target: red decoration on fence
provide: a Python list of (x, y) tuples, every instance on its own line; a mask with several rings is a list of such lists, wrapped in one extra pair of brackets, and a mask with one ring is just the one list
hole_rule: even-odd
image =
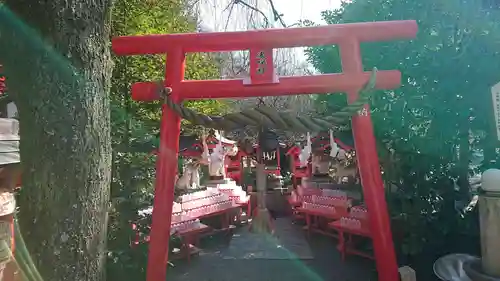
[(4, 66), (0, 65), (0, 95), (2, 95), (7, 91), (6, 82), (6, 78), (3, 74), (3, 67)]

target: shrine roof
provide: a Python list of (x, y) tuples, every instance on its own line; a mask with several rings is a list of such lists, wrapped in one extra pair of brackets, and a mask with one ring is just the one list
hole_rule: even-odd
[[(334, 137), (335, 141), (339, 147), (347, 151), (355, 149), (354, 145), (354, 141), (351, 131), (345, 132), (335, 132)], [(329, 148), (329, 133), (323, 133), (316, 135), (318, 136), (311, 137), (312, 145), (313, 149), (316, 148)], [(287, 153), (290, 154), (297, 153), (298, 149), (306, 145), (306, 140), (298, 141), (298, 144), (291, 146)], [(317, 137), (319, 136), (323, 137), (323, 140), (318, 140)], [(328, 136), (325, 135), (328, 134)]]
[(301, 153), (300, 152), (300, 150), (299, 146), (295, 145), (291, 147), (286, 153), (286, 155), (297, 154)]
[[(287, 144), (280, 142), (279, 144), (280, 148), (284, 148), (287, 147)], [(254, 148), (256, 148), (260, 146), (256, 143), (251, 146)]]
[(237, 142), (226, 138), (225, 137), (218, 134), (213, 134), (215, 135), (211, 135), (207, 136), (207, 140), (210, 139), (217, 139), (215, 140), (220, 141), (224, 144), (229, 145), (235, 145), (236, 143)]

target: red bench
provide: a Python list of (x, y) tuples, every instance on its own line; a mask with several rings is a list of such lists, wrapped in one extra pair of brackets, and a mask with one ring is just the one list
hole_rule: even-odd
[(199, 223), (195, 227), (176, 232), (181, 240), (181, 251), (180, 253), (181, 257), (186, 258), (189, 264), (191, 255), (195, 254), (199, 251), (196, 246), (198, 246), (201, 233), (210, 232), (210, 227), (203, 224)]
[(308, 237), (310, 237), (311, 233), (314, 232), (334, 237), (336, 237), (335, 233), (329, 232), (328, 229), (322, 229), (321, 226), (320, 220), (326, 220), (327, 222), (340, 219), (342, 217), (347, 215), (348, 211), (347, 206), (332, 206), (334, 211), (332, 212), (328, 212), (321, 210), (317, 210), (300, 207), (296, 209), (300, 213), (304, 215), (306, 222), (306, 226), (304, 227), (308, 233)]
[(349, 215), (328, 224), (328, 227), (338, 233), (339, 242), (337, 247), (341, 254), (342, 260), (344, 261), (347, 254), (351, 254), (360, 256), (371, 259), (374, 259), (373, 255), (370, 253), (356, 249), (356, 245), (353, 238), (354, 236), (372, 239), (371, 238), (371, 231), (366, 210), (359, 207), (353, 207)]

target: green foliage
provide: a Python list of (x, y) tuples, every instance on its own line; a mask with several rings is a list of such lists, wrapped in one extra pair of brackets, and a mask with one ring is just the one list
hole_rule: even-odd
[[(456, 237), (464, 233), (477, 235), (477, 228), (472, 227), (477, 216), (457, 212), (456, 202), (469, 198), (468, 177), (472, 152), (479, 151), (484, 153), (486, 160), (496, 160), (495, 146), (496, 142), (492, 112), (490, 87), (499, 81), (500, 68), (498, 46), (499, 29), (497, 20), (499, 12), (483, 9), (479, 1), (441, 1), (360, 0), (344, 3), (340, 9), (321, 13), (328, 24), (413, 19), (418, 21), (419, 28), (418, 37), (414, 40), (362, 44), (363, 61), (365, 68), (398, 69), (402, 72), (402, 84), (400, 88), (376, 95), (372, 102), (372, 115), (386, 185), (392, 184), (398, 187), (398, 191), (390, 196), (391, 212), (397, 220), (403, 240), (398, 244), (406, 255), (412, 256), (433, 250), (458, 251), (457, 246), (446, 248), (445, 241), (456, 241), (445, 238)], [(307, 49), (308, 60), (322, 73), (342, 72), (337, 46), (323, 46)], [(327, 114), (346, 102), (344, 95), (322, 95), (317, 98), (317, 103)], [(459, 188), (453, 183), (458, 180)]]
[[(152, 205), (153, 191), (153, 184), (155, 176), (155, 160), (150, 153), (157, 142), (161, 113), (161, 103), (141, 103), (133, 101), (130, 96), (130, 90), (132, 83), (140, 81), (158, 81), (164, 78), (165, 56), (149, 55), (148, 56), (114, 57), (114, 64), (111, 98), (112, 110), (113, 171), (112, 193), (113, 203), (110, 213), (108, 246), (109, 250), (108, 275), (109, 280), (144, 279), (145, 273), (147, 246), (142, 244), (136, 247), (130, 247), (136, 233), (131, 227), (132, 222), (138, 224), (138, 230), (146, 236), (149, 231), (149, 219), (138, 217), (138, 211)], [(185, 0), (116, 0), (112, 14), (113, 20), (112, 30), (113, 36), (145, 34), (159, 34), (189, 32), (196, 31), (195, 19), (186, 8)], [(207, 79), (218, 78), (219, 71), (211, 56), (204, 54), (191, 54), (187, 56), (186, 79)], [(187, 102), (189, 107), (207, 114), (219, 114), (227, 110), (227, 105), (217, 100)], [(183, 123), (182, 129), (186, 132), (194, 132), (197, 128)], [(146, 147), (137, 145), (147, 143)]]
[[(176, 33), (193, 32), (196, 28), (195, 19), (186, 9), (185, 0), (155, 0), (151, 1), (129, 0), (117, 0), (115, 4), (115, 8), (113, 12), (113, 36)], [(160, 103), (140, 103), (132, 101), (130, 97), (130, 88), (132, 83), (142, 81), (160, 81), (164, 79), (165, 57), (161, 55), (146, 55), (144, 56), (114, 57), (115, 69), (113, 73), (112, 98), (118, 108), (125, 108), (125, 114), (129, 116), (126, 120), (133, 116), (136, 120), (148, 128), (143, 131), (151, 133), (149, 129), (158, 130), (161, 113)], [(200, 80), (218, 78), (219, 71), (214, 59), (210, 55), (202, 53), (188, 54), (186, 65), (186, 79)], [(188, 101), (188, 106), (206, 114), (218, 114), (227, 110), (228, 106), (218, 100)], [(183, 130), (193, 129), (183, 126)], [(114, 132), (120, 132), (118, 127)]]

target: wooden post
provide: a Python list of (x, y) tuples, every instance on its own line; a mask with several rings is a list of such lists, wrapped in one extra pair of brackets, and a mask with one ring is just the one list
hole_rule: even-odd
[(259, 161), (256, 168), (257, 170), (256, 174), (257, 180), (257, 207), (254, 211), (253, 219), (249, 229), (255, 232), (265, 233), (269, 233), (274, 234), (274, 229), (273, 224), (271, 221), (272, 219), (268, 210), (266, 207), (266, 194), (267, 174), (265, 170), (265, 164), (261, 163), (263, 161)]
[(500, 178), (500, 170), (496, 169), (489, 169), (483, 173), (481, 191), (478, 202), (479, 206), (481, 241), (482, 267), (483, 273), (491, 277), (500, 278), (500, 268), (499, 264), (500, 258)]
[[(384, 281), (399, 281), (398, 268), (393, 242), (389, 216), (387, 209), (387, 205), (374, 134), (369, 106), (368, 104), (352, 118), (352, 129), (355, 143), (355, 147), (364, 199), (369, 215), (371, 227), (374, 252), (379, 280)], [(347, 74), (361, 73), (363, 69), (361, 55), (360, 42), (355, 39), (351, 39), (339, 44), (342, 63), (343, 72)], [(348, 101), (351, 103), (357, 100), (359, 96), (358, 90), (351, 90), (347, 92)]]
[(257, 205), (259, 210), (262, 209), (266, 208), (266, 199), (265, 199), (267, 187), (267, 175), (265, 169), (265, 164), (259, 162), (256, 166), (256, 184), (258, 196), (258, 200)]

